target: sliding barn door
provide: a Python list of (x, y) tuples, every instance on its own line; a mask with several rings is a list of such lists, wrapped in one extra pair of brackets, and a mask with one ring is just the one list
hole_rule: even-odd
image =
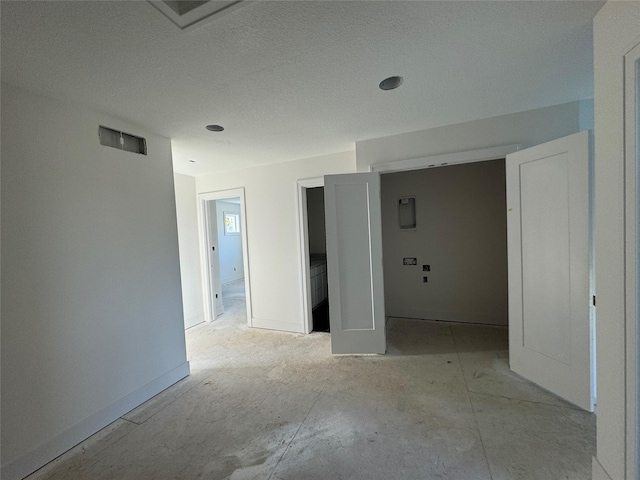
[(589, 132), (580, 133), (508, 155), (506, 160), (509, 285), (509, 349), (510, 367), (515, 372), (588, 411), (593, 411), (592, 386), (592, 341), (590, 273), (591, 269), (589, 153)]
[(325, 206), (331, 340), (332, 354), (384, 354), (386, 350), (385, 321), (382, 258), (382, 239), (380, 193), (380, 178), (378, 172), (325, 176)]

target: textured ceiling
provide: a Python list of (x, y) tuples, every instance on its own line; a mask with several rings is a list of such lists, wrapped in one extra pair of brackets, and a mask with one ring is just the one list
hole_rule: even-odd
[[(183, 32), (145, 1), (3, 1), (1, 8), (1, 80), (56, 98), (71, 101), (140, 125), (172, 139), (175, 171), (195, 175), (352, 150), (356, 141), (478, 119), (593, 97), (591, 21), (603, 2), (576, 1), (500, 2), (257, 1), (194, 30)], [(383, 93), (376, 87), (383, 77), (401, 74), (406, 80), (400, 89)], [(209, 133), (204, 127), (214, 122), (227, 128), (223, 133)]]

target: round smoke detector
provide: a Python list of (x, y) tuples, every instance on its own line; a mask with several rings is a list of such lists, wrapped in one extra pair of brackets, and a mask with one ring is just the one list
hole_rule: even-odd
[(382, 90), (392, 90), (398, 88), (403, 82), (403, 77), (399, 76), (393, 76), (387, 78), (380, 82), (379, 87)]
[(219, 125), (208, 125), (207, 124), (206, 129), (213, 132), (222, 132), (224, 129), (225, 128)]

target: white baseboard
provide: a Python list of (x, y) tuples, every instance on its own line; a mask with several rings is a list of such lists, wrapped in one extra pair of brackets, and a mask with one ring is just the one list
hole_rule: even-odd
[(508, 325), (508, 317), (503, 315), (493, 315), (481, 313), (437, 311), (422, 311), (407, 309), (404, 309), (393, 312), (386, 311), (387, 317), (394, 317), (418, 319), (433, 320), (451, 322), (488, 325)]
[(123, 415), (151, 398), (183, 378), (189, 375), (189, 361), (184, 363), (126, 396), (81, 421), (59, 434), (49, 441), (10, 463), (2, 467), (0, 477), (4, 480), (18, 480), (25, 477), (116, 420)]
[(596, 457), (593, 457), (592, 464), (592, 480), (612, 480), (612, 479), (600, 463)]
[(279, 321), (252, 318), (252, 327), (273, 330), (290, 332), (295, 333), (304, 333), (304, 327), (301, 322), (299, 323), (295, 322)]
[(185, 318), (185, 329), (191, 328), (191, 327), (196, 325), (205, 321), (204, 311), (188, 318), (189, 319)]

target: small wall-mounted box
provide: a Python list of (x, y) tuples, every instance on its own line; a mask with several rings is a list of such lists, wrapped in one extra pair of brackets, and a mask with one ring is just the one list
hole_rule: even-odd
[(401, 197), (398, 201), (398, 221), (400, 230), (416, 230), (416, 200), (414, 196), (408, 196), (406, 197)]

